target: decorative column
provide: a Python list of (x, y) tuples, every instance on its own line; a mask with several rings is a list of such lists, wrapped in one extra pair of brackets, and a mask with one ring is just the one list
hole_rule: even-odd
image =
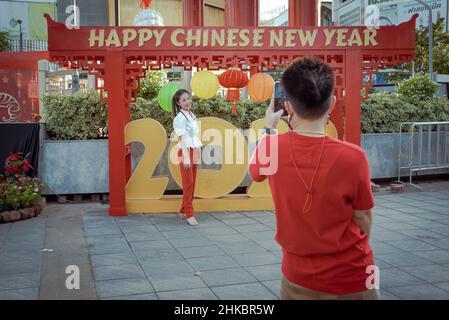
[(183, 25), (186, 26), (204, 26), (204, 0), (182, 0), (183, 2)]
[(259, 7), (258, 0), (225, 0), (225, 26), (230, 27), (257, 26), (259, 21)]
[(289, 27), (296, 28), (304, 26), (318, 26), (318, 0), (289, 0), (289, 4), (288, 11), (289, 11), (288, 20)]
[(125, 100), (125, 69), (123, 52), (111, 50), (107, 52), (105, 62), (106, 66), (105, 75), (105, 83), (108, 94), (107, 100), (108, 108), (109, 157), (109, 203), (109, 215), (114, 216), (127, 216), (125, 191), (128, 171), (130, 167), (125, 154), (126, 146), (125, 148), (124, 131), (125, 123), (128, 122), (129, 112)]
[[(200, 27), (204, 26), (204, 0), (183, 0), (183, 25), (185, 26)], [(191, 92), (190, 84), (192, 77), (192, 71), (184, 71), (184, 67), (173, 67), (173, 71), (181, 70), (182, 74), (182, 86)]]

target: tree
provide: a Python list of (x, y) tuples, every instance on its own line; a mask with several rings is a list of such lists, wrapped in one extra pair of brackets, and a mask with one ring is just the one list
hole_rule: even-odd
[[(444, 18), (440, 18), (433, 26), (433, 46), (434, 72), (441, 74), (449, 74), (449, 32), (444, 32), (445, 22)], [(417, 43), (415, 63), (415, 71), (420, 72), (428, 72), (429, 66), (429, 53), (428, 49), (429, 33), (427, 27), (422, 27), (417, 30)]]
[[(394, 68), (398, 72), (391, 73), (386, 77), (390, 82), (395, 83), (408, 78), (412, 75), (412, 71), (414, 68), (415, 73), (428, 73), (429, 67), (429, 55), (428, 46), (429, 36), (428, 27), (420, 27), (416, 32), (416, 54), (413, 62), (409, 62)], [(440, 18), (433, 26), (433, 71), (440, 74), (449, 74), (449, 32), (444, 32), (445, 22), (444, 18)]]
[(144, 79), (141, 80), (141, 85), (139, 93), (138, 92), (138, 97), (141, 97), (150, 100), (157, 97), (159, 91), (163, 84), (164, 84), (165, 76), (164, 72), (156, 71), (149, 71)]
[(6, 32), (0, 32), (0, 51), (7, 51), (9, 48), (8, 33)]

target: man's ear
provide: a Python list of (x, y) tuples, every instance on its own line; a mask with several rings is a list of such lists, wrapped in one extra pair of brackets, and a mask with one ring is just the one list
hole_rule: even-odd
[(293, 116), (293, 108), (290, 102), (291, 101), (285, 100), (284, 103), (284, 105), (287, 111), (290, 116)]
[(336, 102), (337, 100), (335, 95), (333, 95), (331, 99), (331, 102), (330, 107), (328, 112), (329, 116), (333, 111), (336, 105)]

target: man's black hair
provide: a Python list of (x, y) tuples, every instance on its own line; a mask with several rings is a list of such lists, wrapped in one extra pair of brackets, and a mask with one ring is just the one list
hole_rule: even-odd
[(330, 65), (317, 58), (305, 58), (294, 61), (283, 73), (281, 77), (281, 85), (285, 93), (286, 98), (291, 104), (295, 111), (301, 118), (309, 120), (314, 120), (323, 116), (329, 110), (334, 89), (334, 72)]

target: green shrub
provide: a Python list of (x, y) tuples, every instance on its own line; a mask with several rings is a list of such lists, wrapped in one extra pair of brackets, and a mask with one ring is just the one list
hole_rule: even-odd
[(50, 138), (62, 140), (78, 140), (95, 139), (104, 136), (107, 130), (107, 111), (106, 104), (100, 102), (100, 98), (98, 92), (91, 91), (87, 93), (79, 92), (72, 96), (56, 96), (48, 95), (44, 97), (44, 106), (43, 118), (46, 123), (46, 128)]
[(433, 98), (438, 90), (439, 85), (432, 80), (428, 74), (419, 74), (413, 77), (400, 81), (398, 84), (397, 93), (401, 95), (406, 99), (411, 101), (422, 100), (427, 100)]
[[(232, 114), (232, 102), (226, 101), (222, 96), (215, 96), (207, 100), (203, 100), (193, 97), (193, 106), (192, 110), (197, 117), (218, 117), (231, 123), (242, 130), (248, 129), (252, 122), (256, 120), (264, 117), (267, 103), (262, 104), (251, 101), (237, 101), (237, 114)], [(162, 110), (156, 100), (157, 99), (148, 100), (138, 97), (136, 103), (131, 104), (130, 108), (131, 112), (131, 120), (143, 118), (153, 118), (160, 122), (167, 132), (169, 136), (173, 130), (173, 115)]]
[(164, 72), (158, 71), (151, 71), (147, 73), (145, 78), (141, 80), (140, 87), (137, 97), (144, 98), (150, 100), (156, 98), (160, 89), (164, 83), (165, 76)]
[(427, 99), (416, 100), (412, 101), (400, 94), (379, 92), (370, 95), (368, 99), (362, 102), (362, 133), (385, 133), (398, 132), (400, 123), (405, 122), (442, 121), (449, 121), (449, 101), (444, 97), (439, 97)]
[(8, 39), (8, 33), (6, 32), (0, 32), (0, 51), (7, 51), (9, 48), (10, 47)]

